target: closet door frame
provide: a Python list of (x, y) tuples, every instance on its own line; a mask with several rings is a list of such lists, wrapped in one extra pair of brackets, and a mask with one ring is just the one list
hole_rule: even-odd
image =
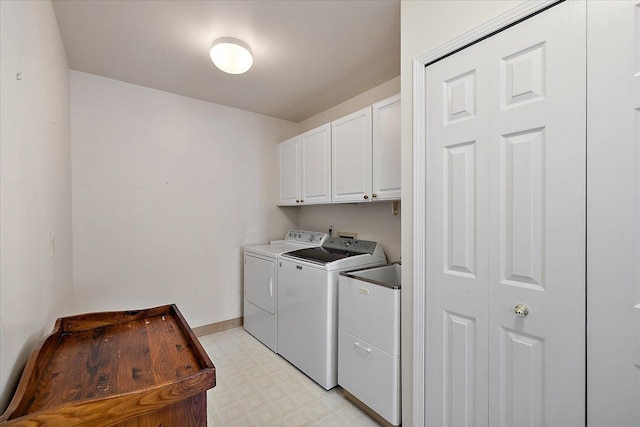
[(426, 113), (427, 102), (425, 92), (426, 66), (461, 49), (488, 37), (535, 14), (548, 9), (562, 0), (551, 0), (543, 1), (529, 0), (492, 20), (448, 42), (415, 58), (413, 64), (413, 185), (413, 319), (413, 426), (425, 426), (425, 352), (426, 288), (426, 254), (427, 250), (426, 229)]

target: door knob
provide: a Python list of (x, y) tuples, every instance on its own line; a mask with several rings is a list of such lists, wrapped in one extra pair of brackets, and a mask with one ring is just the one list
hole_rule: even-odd
[(369, 199), (369, 196), (365, 194), (364, 196), (363, 196), (365, 200)]
[(527, 306), (523, 304), (518, 304), (514, 307), (513, 311), (516, 316), (521, 317), (527, 317), (529, 313), (529, 310)]

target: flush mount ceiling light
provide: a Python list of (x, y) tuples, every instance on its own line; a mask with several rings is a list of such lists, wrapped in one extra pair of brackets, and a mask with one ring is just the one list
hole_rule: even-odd
[(244, 41), (229, 37), (225, 37), (214, 40), (210, 53), (211, 61), (221, 70), (230, 74), (240, 74), (244, 73), (250, 69), (253, 63), (253, 59), (250, 47)]

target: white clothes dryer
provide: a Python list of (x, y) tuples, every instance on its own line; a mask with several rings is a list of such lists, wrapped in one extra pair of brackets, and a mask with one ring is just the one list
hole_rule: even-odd
[(310, 231), (292, 230), (287, 233), (284, 240), (273, 241), (268, 244), (244, 247), (244, 329), (272, 350), (277, 353), (277, 297), (278, 287), (276, 263), (281, 254), (299, 249), (320, 246), (327, 237), (326, 233)]

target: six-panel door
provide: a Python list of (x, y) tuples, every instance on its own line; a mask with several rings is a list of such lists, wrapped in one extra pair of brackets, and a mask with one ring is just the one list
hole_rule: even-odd
[(426, 412), (428, 425), (459, 426), (536, 426), (585, 425), (585, 287), (586, 73), (585, 12), (583, 3), (565, 2), (427, 67), (427, 245)]

